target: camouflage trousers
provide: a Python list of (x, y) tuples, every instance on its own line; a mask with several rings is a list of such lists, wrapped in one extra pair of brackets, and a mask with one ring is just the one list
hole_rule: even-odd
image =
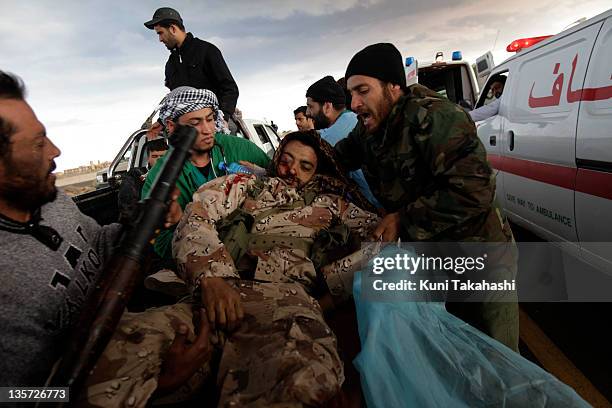
[[(184, 385), (172, 395), (157, 399), (153, 403), (176, 403), (192, 398), (205, 381), (215, 374), (220, 407), (254, 406), (259, 407), (287, 407), (320, 406), (337, 394), (344, 380), (342, 363), (338, 355), (335, 336), (325, 322), (318, 302), (308, 294), (299, 283), (261, 283), (250, 281), (234, 281), (234, 285), (240, 293), (245, 316), (240, 327), (231, 334), (217, 336), (216, 346), (218, 369), (213, 374), (210, 363), (203, 367)], [(180, 303), (175, 305), (147, 310), (142, 313), (125, 313), (113, 337), (88, 379), (86, 392), (79, 400), (79, 405), (101, 407), (123, 406), (141, 407), (146, 405), (155, 391), (163, 357), (173, 340), (179, 324), (187, 325), (193, 339), (192, 304)], [(210, 406), (214, 396), (209, 396), (200, 406)]]

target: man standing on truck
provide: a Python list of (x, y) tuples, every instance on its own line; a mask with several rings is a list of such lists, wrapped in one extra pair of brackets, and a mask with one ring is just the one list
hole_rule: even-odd
[(235, 132), (235, 125), (231, 120), (235, 110), (239, 93), (237, 85), (219, 49), (213, 44), (193, 36), (190, 32), (186, 33), (182, 18), (176, 10), (167, 7), (163, 7), (156, 10), (151, 20), (143, 23), (148, 29), (155, 30), (161, 42), (170, 50), (170, 56), (165, 67), (165, 86), (172, 90), (180, 86), (190, 86), (195, 88), (211, 90), (218, 97), (220, 109), (223, 113), (225, 121), (229, 124), (229, 130)]
[[(347, 85), (352, 95), (352, 109), (359, 116), (359, 124), (347, 137), (336, 144), (335, 149), (343, 166), (349, 170), (362, 169), (374, 194), (388, 212), (374, 232), (373, 239), (394, 242), (399, 238), (404, 242), (441, 241), (509, 242), (508, 248), (514, 248), (513, 236), (508, 223), (502, 215), (495, 201), (495, 178), (486, 157), (486, 150), (477, 137), (475, 126), (463, 109), (429, 89), (418, 84), (407, 87), (401, 54), (395, 46), (389, 43), (379, 43), (368, 46), (353, 56), (346, 70)], [(515, 297), (508, 302), (495, 302), (447, 303), (448, 310), (513, 349), (518, 351), (518, 308)], [(516, 275), (516, 264), (514, 259), (503, 273), (510, 280)]]
[[(333, 146), (339, 141), (344, 138), (354, 129), (358, 122), (356, 113), (346, 109), (345, 100), (346, 100), (344, 91), (341, 86), (336, 82), (332, 76), (327, 76), (313, 83), (306, 91), (307, 109), (306, 115), (314, 121), (314, 126), (319, 132), (322, 138)], [(365, 196), (372, 205), (377, 208), (382, 207), (373, 195), (363, 175), (363, 171), (359, 170), (350, 172), (350, 176), (357, 184)]]
[[(63, 350), (71, 330), (76, 323), (85, 300), (95, 286), (104, 265), (115, 247), (120, 228), (119, 223), (100, 227), (95, 220), (81, 213), (72, 199), (55, 187), (55, 160), (61, 153), (47, 136), (44, 127), (24, 98), (25, 88), (16, 77), (0, 71), (0, 267), (3, 283), (0, 287), (0, 348), (2, 355), (0, 362), (0, 382), (1, 386), (42, 387)], [(165, 355), (158, 390), (169, 391), (191, 377), (210, 355), (207, 320), (203, 319), (200, 334), (192, 345), (187, 344), (186, 326), (170, 328), (171, 352)], [(139, 316), (126, 314), (137, 322)]]
[[(209, 90), (197, 89), (185, 86), (177, 88), (168, 94), (162, 103), (159, 113), (159, 120), (163, 122), (169, 134), (173, 134), (176, 124), (189, 125), (195, 127), (199, 133), (194, 145), (190, 159), (185, 164), (180, 174), (177, 185), (180, 191), (178, 202), (183, 210), (192, 199), (193, 193), (203, 184), (219, 176), (227, 174), (225, 170), (220, 170), (219, 164), (224, 163), (228, 165), (234, 162), (247, 161), (261, 167), (267, 167), (270, 161), (269, 157), (256, 145), (250, 141), (236, 136), (223, 134), (219, 132), (223, 125), (221, 112), (215, 94)], [(157, 255), (166, 260), (172, 260), (171, 243), (174, 227), (167, 229), (163, 229), (155, 240), (154, 248)], [(158, 162), (148, 173), (142, 191), (142, 199), (147, 196), (158, 173), (166, 157), (162, 157)], [(172, 269), (172, 262), (168, 265), (162, 265)]]

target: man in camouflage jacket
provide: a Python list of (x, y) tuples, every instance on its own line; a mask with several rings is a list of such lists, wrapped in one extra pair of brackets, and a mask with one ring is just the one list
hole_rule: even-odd
[[(357, 53), (350, 62), (345, 75), (352, 98), (351, 109), (357, 113), (360, 121), (349, 136), (335, 145), (338, 160), (348, 170), (362, 169), (373, 193), (388, 212), (374, 232), (374, 238), (393, 243), (399, 238), (405, 242), (431, 241), (460, 242), (509, 242), (506, 246), (511, 253), (503, 255), (507, 267), (504, 273), (509, 280), (516, 276), (516, 258), (513, 254), (514, 242), (510, 227), (495, 201), (495, 177), (487, 160), (485, 148), (477, 137), (474, 123), (462, 108), (429, 89), (417, 84), (407, 87), (401, 54), (392, 44), (382, 43), (369, 46)], [(515, 297), (505, 302), (495, 302), (447, 304), (448, 310), (457, 315), (513, 349), (518, 350), (518, 308)]]
[[(342, 363), (338, 355), (335, 336), (324, 320), (321, 307), (314, 296), (323, 293), (338, 303), (350, 297), (352, 290), (352, 273), (361, 268), (362, 257), (372, 255), (368, 250), (340, 253), (339, 248), (347, 246), (346, 242), (325, 252), (320, 244), (321, 235), (344, 227), (360, 241), (367, 238), (380, 219), (354, 204), (366, 202), (358, 188), (341, 175), (330, 155), (333, 149), (313, 131), (291, 133), (284, 138), (273, 161), (272, 173), (280, 176), (258, 179), (252, 175), (237, 174), (220, 177), (202, 186), (195, 194), (176, 230), (173, 247), (181, 277), (193, 292), (193, 304), (204, 304), (209, 323), (216, 329), (214, 361), (219, 361), (216, 375), (220, 406), (321, 406), (337, 396), (344, 379)], [(88, 403), (97, 406), (121, 405), (137, 406), (146, 404), (156, 390), (156, 380), (162, 368), (160, 361), (172, 340), (173, 328), (183, 324), (193, 330), (191, 305), (182, 304), (151, 310), (141, 314), (126, 314), (90, 378), (87, 395)], [(195, 391), (212, 372), (210, 365), (206, 364), (174, 394), (166, 397), (166, 401), (178, 401)]]

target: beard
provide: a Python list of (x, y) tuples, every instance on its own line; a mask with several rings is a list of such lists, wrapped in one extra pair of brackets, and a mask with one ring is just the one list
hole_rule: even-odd
[(312, 118), (316, 130), (327, 129), (330, 125), (330, 120), (323, 114), (322, 110), (318, 110), (320, 111), (314, 116)]
[(0, 188), (0, 196), (17, 208), (28, 211), (33, 211), (53, 201), (57, 198), (57, 189), (54, 183), (50, 185), (48, 180), (44, 180), (43, 182), (30, 179), (12, 179), (5, 182)]
[(10, 159), (8, 162), (7, 170), (5, 179), (0, 187), (0, 197), (2, 197), (13, 206), (22, 210), (29, 211), (33, 211), (50, 202), (54, 201), (57, 196), (57, 189), (55, 186), (55, 182), (49, 179), (50, 175), (55, 168), (55, 163), (53, 163), (48, 173), (43, 176), (32, 174), (32, 172), (23, 172), (15, 171), (10, 165)]
[(385, 87), (383, 87), (382, 92), (382, 98), (377, 102), (375, 104), (371, 110), (367, 108), (359, 111), (358, 114), (363, 123), (363, 119), (362, 115), (366, 114), (370, 116), (370, 120), (374, 122), (373, 127), (367, 129), (367, 133), (373, 133), (380, 129), (382, 124), (386, 121), (388, 116), (392, 109), (394, 104), (393, 98), (390, 91)]

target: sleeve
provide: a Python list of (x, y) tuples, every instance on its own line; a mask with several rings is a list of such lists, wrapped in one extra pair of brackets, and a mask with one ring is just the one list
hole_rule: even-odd
[[(171, 259), (171, 242), (174, 231), (174, 225), (168, 229), (162, 227), (154, 240), (153, 246), (156, 253), (163, 259)], [(141, 199), (145, 199), (149, 194), (155, 180), (162, 166), (166, 159), (166, 156), (162, 156), (148, 173), (141, 190)], [(186, 194), (187, 194), (179, 179), (177, 182), (180, 192), (179, 203), (183, 209), (188, 201)]]
[(206, 72), (212, 73), (212, 78), (216, 86), (220, 109), (225, 113), (226, 120), (230, 119), (226, 116), (231, 114), (235, 111), (239, 92), (237, 85), (224, 59), (220, 50), (215, 46), (211, 44), (206, 54)]
[(96, 235), (92, 246), (102, 258), (103, 262), (107, 262), (113, 253), (118, 244), (122, 229), (122, 224), (114, 223), (100, 227)]
[(165, 66), (165, 71), (164, 86), (171, 90), (172, 90), (170, 84), (170, 70), (171, 70), (170, 66), (171, 62), (171, 58), (169, 58)]
[(380, 243), (368, 243), (369, 238), (371, 233), (379, 223), (380, 219), (377, 215), (364, 210), (351, 203), (348, 204), (340, 199), (340, 218), (341, 222), (348, 226), (350, 230), (358, 235), (362, 242), (362, 245), (360, 249), (340, 259), (322, 267), (321, 269), (330, 293), (335, 304), (339, 304), (350, 299), (353, 292), (353, 276), (355, 272), (362, 270), (364, 266), (370, 258), (380, 251)]
[(434, 239), (437, 235), (448, 229), (456, 227), (489, 210), (493, 202), (495, 190), (495, 180), (490, 166), (487, 160), (484, 147), (476, 135), (476, 128), (463, 109), (457, 106), (441, 106), (434, 104), (429, 109), (418, 129), (414, 139), (422, 157), (434, 178), (436, 188), (412, 202), (400, 210), (401, 234), (415, 241)]
[(123, 229), (122, 225), (118, 223), (114, 223), (102, 226), (100, 226), (96, 220), (89, 216), (82, 213), (72, 199), (64, 194), (60, 194), (57, 199), (66, 209), (68, 214), (72, 213), (77, 214), (78, 223), (84, 229), (81, 231), (77, 230), (84, 238), (100, 258), (102, 264), (106, 263), (113, 254), (116, 248)]
[(248, 161), (266, 169), (270, 162), (270, 158), (254, 143), (246, 139), (231, 135), (221, 136), (223, 140), (228, 142), (227, 152), (229, 161), (232, 162), (237, 162), (241, 160)]
[(163, 155), (160, 159), (159, 158), (155, 164), (148, 172), (141, 190), (140, 198), (143, 199), (147, 197), (152, 187), (153, 183), (159, 172), (164, 162), (166, 161), (167, 155)]
[(500, 104), (500, 100), (498, 97), (496, 100), (486, 105), (481, 106), (481, 107), (476, 109), (469, 112), (469, 114), (473, 121), (476, 122), (481, 121), (498, 114)]
[(200, 277), (220, 277), (239, 278), (233, 260), (218, 235), (216, 228), (216, 222), (231, 213), (242, 205), (246, 197), (248, 180), (253, 180), (255, 176), (239, 175), (236, 174), (217, 178), (203, 185), (193, 196), (193, 202), (188, 205), (184, 214), (177, 227), (173, 242), (173, 253), (177, 262), (179, 276), (193, 289)]
[(341, 166), (347, 171), (351, 171), (359, 169), (363, 163), (364, 159), (363, 151), (361, 147), (361, 143), (359, 141), (362, 124), (358, 124), (349, 134), (347, 137), (339, 141), (333, 146), (336, 153), (337, 159)]
[(348, 226), (352, 233), (356, 233), (363, 240), (368, 240), (371, 234), (378, 224), (380, 220), (377, 214), (369, 212), (358, 207), (352, 203), (348, 203), (348, 206), (342, 199), (340, 218), (341, 222)]

